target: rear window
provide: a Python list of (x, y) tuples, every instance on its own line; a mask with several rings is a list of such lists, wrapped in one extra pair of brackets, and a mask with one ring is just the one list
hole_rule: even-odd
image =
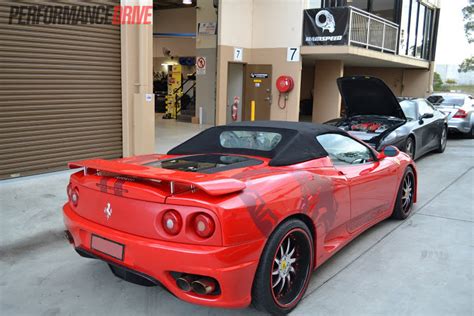
[(245, 167), (253, 166), (261, 164), (261, 160), (240, 156), (214, 154), (206, 154), (202, 155), (197, 155), (177, 157), (172, 159), (160, 160), (149, 162), (144, 165), (171, 170), (176, 170), (190, 172), (208, 173), (208, 174)]
[(444, 95), (442, 96), (432, 96), (428, 97), (428, 101), (436, 105), (446, 105), (463, 106), (465, 101), (463, 97), (455, 96)]
[(242, 131), (234, 130), (232, 131), (223, 131), (220, 135), (220, 145), (225, 148), (240, 149), (249, 149), (263, 151), (272, 151), (279, 144), (282, 139), (282, 135), (280, 133), (263, 131)]

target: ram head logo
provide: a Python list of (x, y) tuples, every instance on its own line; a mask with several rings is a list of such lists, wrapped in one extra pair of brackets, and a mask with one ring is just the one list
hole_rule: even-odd
[(326, 10), (322, 10), (317, 13), (315, 17), (315, 22), (317, 26), (321, 28), (323, 32), (327, 29), (332, 34), (335, 30), (336, 26), (335, 22), (334, 17), (330, 12)]

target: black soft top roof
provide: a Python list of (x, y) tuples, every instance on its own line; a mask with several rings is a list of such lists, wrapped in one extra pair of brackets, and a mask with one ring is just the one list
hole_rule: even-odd
[[(199, 154), (218, 153), (241, 154), (271, 158), (269, 165), (274, 166), (285, 166), (323, 157), (328, 155), (322, 146), (316, 141), (316, 136), (329, 133), (335, 133), (345, 135), (350, 137), (346, 132), (336, 127), (313, 123), (278, 121), (256, 121), (252, 122), (246, 121), (226, 125), (209, 128), (181, 144), (170, 150), (167, 154), (174, 155), (184, 155)], [(228, 148), (221, 146), (220, 141), (220, 134), (224, 131), (230, 130), (247, 130), (276, 132), (282, 134), (282, 139), (278, 145), (271, 151), (265, 151), (252, 149)]]

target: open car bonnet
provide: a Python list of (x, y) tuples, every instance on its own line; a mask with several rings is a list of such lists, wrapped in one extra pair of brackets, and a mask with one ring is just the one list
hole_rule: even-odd
[(364, 76), (349, 76), (347, 77), (342, 77), (337, 79), (338, 88), (342, 97), (345, 108), (346, 117), (350, 117), (358, 115), (367, 115), (390, 116), (406, 120), (406, 118), (400, 105), (397, 99), (388, 86), (380, 79), (374, 77)]

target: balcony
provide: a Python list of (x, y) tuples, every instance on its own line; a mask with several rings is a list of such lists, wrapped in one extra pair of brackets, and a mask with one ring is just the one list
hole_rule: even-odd
[(345, 65), (352, 66), (382, 67), (429, 68), (429, 62), (425, 60), (398, 54), (399, 32), (399, 25), (383, 18), (354, 7), (345, 7), (310, 9), (304, 10), (303, 27), (303, 34), (301, 52), (304, 61), (313, 60), (343, 60)]
[(373, 49), (389, 53), (396, 54), (397, 50), (398, 36), (398, 25), (392, 22), (356, 8), (352, 7), (348, 7), (349, 11), (349, 24), (348, 39), (349, 45), (364, 47), (368, 49)]

